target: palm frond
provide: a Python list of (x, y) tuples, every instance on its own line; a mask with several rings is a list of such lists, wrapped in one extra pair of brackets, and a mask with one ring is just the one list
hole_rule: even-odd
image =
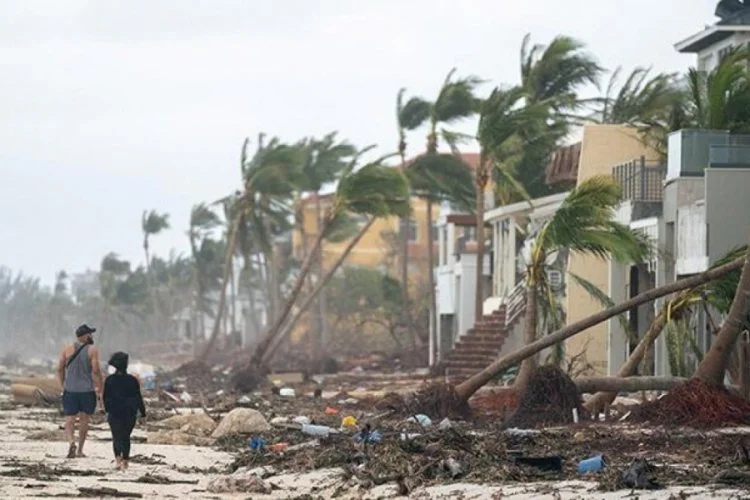
[[(579, 286), (596, 302), (604, 309), (612, 307), (616, 305), (610, 296), (592, 282), (575, 273), (568, 271), (568, 276)], [(630, 341), (637, 340), (637, 334), (631, 330), (627, 316), (624, 312), (616, 317), (623, 332)]]
[(475, 191), (473, 177), (470, 167), (458, 156), (451, 154), (423, 154), (412, 161), (406, 171), (411, 187), (415, 194), (421, 198), (435, 202), (444, 201), (450, 201), (465, 210), (472, 211), (475, 206)]

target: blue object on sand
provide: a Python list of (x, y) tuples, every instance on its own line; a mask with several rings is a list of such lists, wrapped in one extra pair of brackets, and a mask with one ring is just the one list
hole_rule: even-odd
[(579, 474), (584, 475), (582, 474), (601, 472), (606, 466), (606, 461), (604, 456), (600, 454), (583, 460), (579, 462), (578, 469)]

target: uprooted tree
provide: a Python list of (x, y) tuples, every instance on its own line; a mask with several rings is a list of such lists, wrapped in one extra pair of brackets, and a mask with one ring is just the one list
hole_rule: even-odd
[[(747, 250), (743, 248), (731, 252), (717, 262), (711, 269), (721, 268), (725, 271), (723, 275), (705, 284), (682, 291), (675, 297), (665, 302), (645, 333), (618, 372), (616, 376), (622, 378), (634, 376), (639, 366), (643, 361), (647, 352), (667, 325), (684, 314), (690, 306), (707, 302), (717, 309), (720, 313), (727, 313), (732, 302), (738, 285), (740, 270), (744, 262), (742, 254)], [(613, 402), (617, 395), (617, 391), (607, 391), (601, 388), (596, 394), (586, 402), (585, 407), (592, 412), (600, 412)]]
[(747, 267), (747, 256), (743, 256), (725, 265), (710, 269), (702, 273), (686, 278), (649, 290), (621, 303), (578, 321), (501, 357), (481, 371), (455, 387), (453, 391), (455, 395), (454, 399), (459, 402), (466, 402), (479, 389), (509, 368), (538, 353), (545, 349), (576, 335), (591, 327), (617, 316), (631, 309), (665, 296), (698, 286), (716, 279), (739, 266), (743, 266), (743, 277), (745, 267)]

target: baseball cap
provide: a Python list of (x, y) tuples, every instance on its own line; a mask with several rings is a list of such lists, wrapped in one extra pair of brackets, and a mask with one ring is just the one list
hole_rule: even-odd
[(76, 330), (76, 336), (78, 337), (96, 332), (96, 328), (91, 327), (86, 324), (81, 324)]

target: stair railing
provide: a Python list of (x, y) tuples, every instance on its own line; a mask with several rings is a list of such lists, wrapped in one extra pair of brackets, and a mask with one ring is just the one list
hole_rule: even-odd
[(514, 322), (523, 312), (525, 308), (526, 292), (525, 280), (521, 279), (516, 284), (504, 300), (506, 308), (505, 317), (505, 323), (506, 327), (512, 326)]

